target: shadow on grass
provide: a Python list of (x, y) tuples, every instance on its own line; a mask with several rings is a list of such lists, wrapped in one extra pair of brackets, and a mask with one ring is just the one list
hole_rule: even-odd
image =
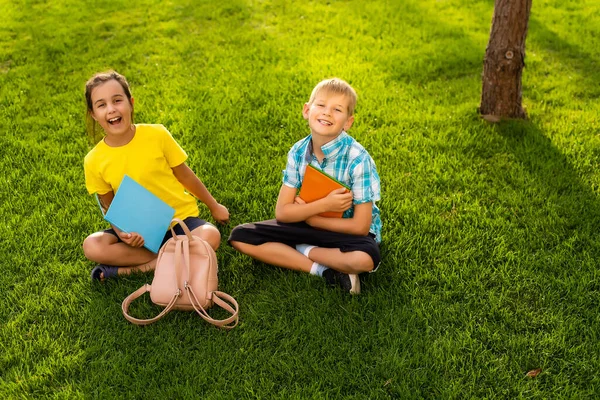
[(522, 190), (535, 190), (538, 197), (544, 200), (548, 212), (554, 211), (555, 217), (553, 224), (559, 232), (565, 235), (576, 233), (595, 238), (597, 234), (597, 227), (600, 222), (600, 202), (598, 196), (591, 187), (584, 183), (569, 159), (551, 141), (538, 126), (528, 121), (513, 121), (499, 124), (494, 129), (501, 137), (506, 147), (515, 157), (524, 171), (532, 176), (532, 188), (526, 188)]

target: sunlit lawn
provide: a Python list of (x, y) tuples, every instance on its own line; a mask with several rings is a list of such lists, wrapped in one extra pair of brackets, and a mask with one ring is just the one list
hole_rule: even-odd
[[(0, 1), (0, 294), (0, 397), (5, 398), (387, 398), (596, 398), (599, 391), (600, 282), (596, 259), (600, 257), (599, 145), (600, 5), (592, 1), (534, 1), (529, 28), (523, 94), (530, 120), (490, 125), (477, 118), (482, 66), (494, 2), (469, 0), (413, 1), (117, 1)], [(175, 312), (147, 328), (130, 325), (121, 315), (121, 300), (153, 276), (139, 275), (99, 285), (90, 283), (91, 264), (82, 255), (81, 243), (87, 234), (106, 226), (84, 186), (83, 158), (91, 146), (85, 135), (83, 84), (93, 73), (112, 68), (124, 74), (133, 86), (136, 122), (163, 123), (189, 154), (189, 164), (231, 213), (232, 223), (221, 228), (223, 243), (218, 252), (221, 289), (235, 296), (240, 304), (240, 325), (231, 332), (218, 331), (191, 313)], [(355, 298), (327, 288), (320, 278), (273, 268), (240, 255), (225, 243), (231, 229), (239, 223), (272, 218), (288, 148), (309, 132), (300, 112), (315, 83), (333, 75), (349, 80), (360, 96), (352, 133), (373, 155), (382, 179), (383, 261), (379, 271), (364, 278), (363, 294)], [(134, 306), (135, 315), (151, 316), (160, 310), (147, 299)], [(527, 371), (542, 368), (537, 378), (526, 378)]]

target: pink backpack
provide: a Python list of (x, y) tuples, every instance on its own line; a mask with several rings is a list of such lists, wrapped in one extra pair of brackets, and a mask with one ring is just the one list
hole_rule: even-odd
[[(172, 227), (173, 237), (166, 242), (159, 251), (152, 285), (146, 284), (128, 296), (122, 303), (122, 311), (126, 319), (137, 325), (146, 325), (157, 321), (173, 309), (190, 311), (194, 310), (206, 321), (220, 328), (231, 329), (238, 324), (238, 303), (232, 296), (218, 290), (218, 271), (216, 255), (211, 246), (201, 238), (192, 235), (185, 223), (178, 219), (172, 219), (183, 228), (185, 235), (175, 235)], [(129, 304), (148, 291), (153, 303), (166, 308), (155, 317), (150, 319), (137, 319), (128, 314)], [(211, 308), (214, 303), (231, 313), (231, 317), (221, 320), (215, 320), (207, 313), (206, 309)]]

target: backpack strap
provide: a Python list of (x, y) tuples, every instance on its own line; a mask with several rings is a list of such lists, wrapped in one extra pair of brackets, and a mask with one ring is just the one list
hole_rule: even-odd
[(147, 325), (157, 321), (163, 317), (169, 312), (170, 312), (181, 293), (179, 289), (174, 295), (168, 305), (164, 308), (160, 314), (153, 318), (147, 319), (139, 319), (135, 318), (128, 314), (128, 310), (130, 305), (132, 301), (138, 298), (147, 292), (151, 292), (151, 285), (146, 284), (137, 290), (129, 295), (122, 303), (122, 311), (125, 318), (132, 323), (138, 325)]
[[(214, 291), (209, 294), (212, 301), (220, 307), (231, 313), (231, 316), (222, 320), (218, 320), (211, 317), (208, 313), (202, 306), (192, 288), (186, 280), (184, 286), (191, 304), (197, 313), (206, 321), (218, 327), (226, 329), (231, 329), (237, 326), (238, 321), (239, 307), (237, 302), (231, 295), (218, 291)], [(190, 275), (189, 243), (186, 241), (183, 246), (184, 261), (188, 278)], [(206, 247), (210, 245), (202, 240), (202, 244)], [(213, 249), (207, 248), (207, 252)], [(209, 266), (216, 269), (216, 266), (211, 266)], [(228, 304), (225, 300), (229, 302)]]
[[(122, 304), (122, 311), (125, 318), (132, 323), (138, 325), (147, 325), (156, 322), (167, 314), (174, 306), (177, 300), (182, 293), (178, 287), (175, 288), (175, 292), (172, 298), (167, 305), (156, 317), (148, 319), (138, 319), (131, 316), (128, 312), (130, 304), (136, 299), (146, 293), (151, 291), (151, 285), (146, 284), (125, 298)], [(182, 251), (182, 241), (177, 241), (175, 248), (175, 266), (179, 265)], [(175, 274), (177, 275), (175, 282), (180, 281), (178, 279), (180, 271), (176, 268)]]

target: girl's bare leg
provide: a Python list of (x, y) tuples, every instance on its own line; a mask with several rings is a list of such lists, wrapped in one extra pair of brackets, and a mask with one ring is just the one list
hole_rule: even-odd
[(191, 231), (192, 235), (196, 236), (201, 238), (210, 244), (212, 248), (216, 251), (220, 245), (221, 235), (218, 229), (213, 225), (209, 223), (201, 226)]

